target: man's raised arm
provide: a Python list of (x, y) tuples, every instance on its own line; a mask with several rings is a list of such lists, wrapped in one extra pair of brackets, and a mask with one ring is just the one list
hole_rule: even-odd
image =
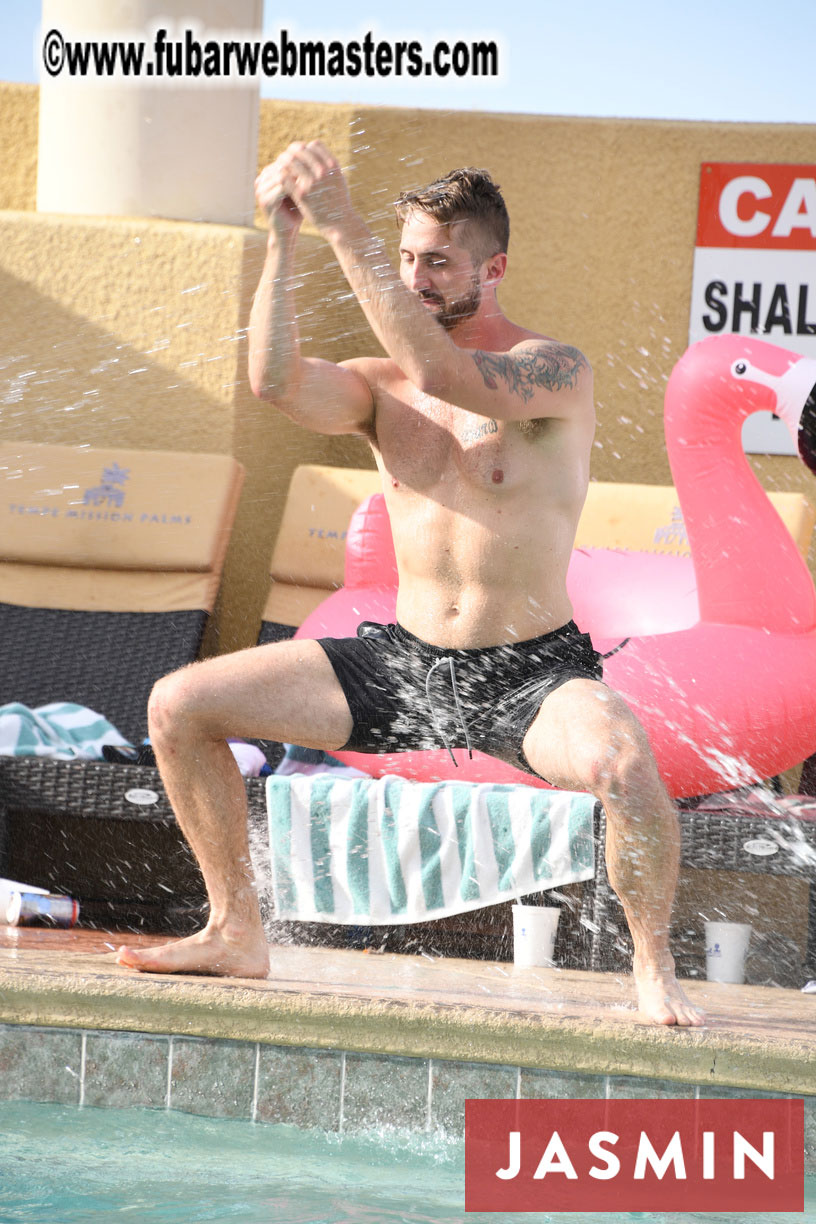
[(407, 289), (385, 253), (385, 249), (353, 207), (337, 159), (318, 141), (293, 143), (280, 160), (283, 184), (298, 208), (327, 239), (378, 340), (407, 377), (423, 392), (486, 417), (508, 420), (571, 415), (577, 400), (592, 402), (592, 371), (579, 350), (548, 340), (526, 340), (505, 352), (488, 352), (457, 346), (415, 295)]
[(256, 183), (256, 196), (269, 224), (266, 259), (251, 311), (248, 332), (250, 386), (255, 396), (268, 401), (306, 428), (325, 433), (370, 432), (373, 420), (373, 401), (370, 386), (353, 362), (338, 364), (301, 356), (295, 312), (293, 286), (295, 245), (303, 217), (282, 186), (279, 159), (260, 174)]

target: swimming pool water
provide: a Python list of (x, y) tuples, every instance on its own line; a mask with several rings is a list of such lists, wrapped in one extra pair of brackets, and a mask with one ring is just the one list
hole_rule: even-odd
[[(0, 1223), (108, 1224), (116, 1218), (140, 1224), (202, 1224), (209, 1221), (267, 1224), (537, 1224), (598, 1219), (585, 1213), (464, 1214), (464, 1142), (445, 1136), (394, 1131), (338, 1136), (286, 1126), (199, 1117), (167, 1111), (100, 1109), (10, 1101), (0, 1106)], [(673, 1224), (698, 1219), (709, 1224), (733, 1224), (734, 1215), (623, 1213), (602, 1216), (605, 1224), (648, 1218), (651, 1224)], [(809, 1179), (805, 1212), (743, 1216), (745, 1222), (803, 1221), (816, 1224), (816, 1179)]]

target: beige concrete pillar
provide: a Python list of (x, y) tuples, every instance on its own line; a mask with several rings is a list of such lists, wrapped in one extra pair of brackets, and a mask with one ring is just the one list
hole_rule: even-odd
[[(79, 214), (161, 217), (233, 224), (252, 224), (259, 107), (259, 78), (240, 77), (234, 69), (227, 78), (195, 74), (196, 47), (229, 39), (261, 38), (263, 0), (43, 0), (41, 35), (52, 68), (60, 63), (61, 42), (103, 40), (109, 49), (116, 43), (143, 42), (143, 64), (154, 63), (151, 75), (106, 77), (91, 71), (83, 78), (70, 75), (67, 64), (54, 76), (41, 64), (37, 206), (39, 211)], [(155, 39), (158, 28), (166, 27), (168, 48), (160, 62), (156, 57)], [(185, 69), (181, 75), (170, 76), (170, 63)]]

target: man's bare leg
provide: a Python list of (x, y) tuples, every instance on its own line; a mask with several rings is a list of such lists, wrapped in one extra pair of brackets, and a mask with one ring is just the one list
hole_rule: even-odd
[(339, 747), (349, 738), (352, 722), (348, 706), (324, 651), (315, 641), (279, 643), (208, 660), (171, 674), (157, 684), (150, 699), (149, 730), (164, 785), (180, 826), (201, 867), (210, 903), (210, 916), (205, 928), (192, 936), (153, 948), (119, 948), (118, 963), (147, 972), (192, 972), (247, 977), (266, 977), (269, 969), (268, 948), (259, 911), (248, 842), (246, 795), (243, 780), (226, 741), (227, 736), (267, 738), (317, 747)]
[(523, 743), (527, 760), (540, 775), (559, 787), (591, 791), (603, 802), (607, 818), (606, 864), (610, 882), (621, 901), (634, 944), (633, 972), (641, 1015), (650, 1022), (669, 1025), (698, 1026), (705, 1022), (703, 1013), (689, 1002), (678, 982), (669, 943), (670, 918), (679, 874), (680, 835), (676, 811), (664, 788), (643, 729), (621, 697), (598, 682), (577, 679), (564, 684), (545, 700)]

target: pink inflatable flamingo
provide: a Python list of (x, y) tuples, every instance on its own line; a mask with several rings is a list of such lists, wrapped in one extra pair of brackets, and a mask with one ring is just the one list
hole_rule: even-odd
[[(741, 424), (753, 411), (772, 410), (785, 421), (806, 464), (816, 471), (816, 361), (751, 338), (724, 335), (694, 344), (675, 366), (665, 394), (665, 427), (669, 457), (691, 547), (691, 559), (590, 549), (574, 551), (568, 581), (577, 623), (591, 634), (598, 650), (611, 653), (605, 665), (605, 679), (628, 700), (647, 730), (666, 785), (675, 797), (715, 792), (778, 774), (816, 751), (816, 593), (806, 565), (747, 462), (741, 446)], [(394, 620), (397, 570), (383, 499), (377, 494), (354, 516), (347, 543), (346, 586), (326, 600), (303, 624), (297, 636), (353, 634), (361, 619)], [(530, 776), (484, 755), (457, 752), (457, 770), (443, 750), (376, 756), (340, 752), (342, 759), (370, 773), (396, 772), (408, 777), (533, 782)]]

